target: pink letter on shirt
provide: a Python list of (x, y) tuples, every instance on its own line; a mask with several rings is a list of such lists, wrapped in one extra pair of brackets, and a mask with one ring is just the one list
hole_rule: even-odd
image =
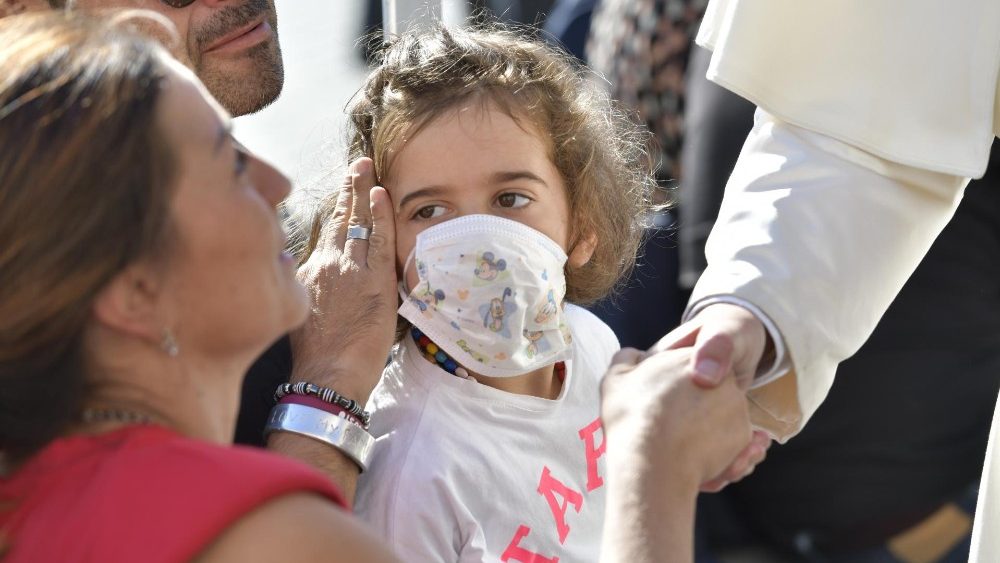
[[(568, 505), (572, 504), (578, 514), (582, 508), (583, 498), (579, 492), (571, 489), (558, 480), (552, 477), (549, 468), (545, 466), (543, 471), (537, 492), (545, 496), (556, 522), (560, 544), (564, 543), (570, 530), (565, 521), (565, 516)], [(561, 503), (555, 498), (556, 492), (564, 499)]]
[(501, 556), (501, 562), (514, 561), (518, 561), (524, 563), (559, 563), (559, 557), (546, 558), (536, 553), (529, 551), (519, 546), (520, 541), (530, 533), (530, 528), (521, 524), (516, 532), (514, 537)]
[[(598, 472), (598, 459), (606, 452), (606, 442), (604, 438), (602, 423), (600, 417), (586, 427), (579, 431), (579, 436), (585, 443), (585, 451), (587, 466), (587, 492), (591, 491), (603, 485), (603, 480)], [(595, 449), (595, 442), (594, 435), (597, 430), (602, 430), (601, 445)]]

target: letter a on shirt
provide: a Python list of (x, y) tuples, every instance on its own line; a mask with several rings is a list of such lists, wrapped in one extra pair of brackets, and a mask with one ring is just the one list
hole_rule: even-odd
[(525, 538), (532, 530), (528, 527), (521, 524), (510, 543), (501, 556), (501, 561), (505, 563), (509, 561), (514, 561), (524, 563), (559, 563), (559, 557), (547, 558), (537, 553), (532, 552), (520, 546), (521, 540)]
[[(579, 492), (571, 489), (552, 476), (547, 465), (543, 470), (538, 490), (546, 499), (556, 523), (560, 544), (564, 544), (570, 528), (565, 521), (566, 512), (568, 505), (572, 505), (577, 513), (582, 509), (583, 497)], [(556, 493), (563, 498), (562, 503), (556, 499)]]

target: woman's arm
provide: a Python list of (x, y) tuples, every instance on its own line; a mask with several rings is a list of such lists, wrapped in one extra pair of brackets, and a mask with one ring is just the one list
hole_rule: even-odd
[(297, 563), (324, 562), (354, 563), (359, 562), (386, 563), (398, 561), (377, 537), (365, 528), (359, 520), (316, 494), (297, 493), (283, 496), (266, 503), (243, 517), (222, 533), (196, 560), (206, 563), (241, 563), (249, 561), (292, 561)]
[[(388, 195), (383, 188), (375, 188), (374, 169), (371, 159), (363, 158), (352, 164), (351, 171), (339, 193), (334, 212), (321, 227), (316, 247), (297, 274), (311, 296), (311, 314), (305, 325), (290, 335), (294, 363), (291, 382), (307, 381), (333, 390), (364, 405), (380, 376), (393, 341), (398, 303), (396, 278), (394, 214)], [(288, 433), (276, 432), (267, 440), (270, 449), (301, 460), (326, 473), (341, 489), (348, 499), (353, 499), (359, 470), (351, 460), (334, 447), (312, 439)], [(349, 224), (373, 228), (369, 241), (346, 238)]]

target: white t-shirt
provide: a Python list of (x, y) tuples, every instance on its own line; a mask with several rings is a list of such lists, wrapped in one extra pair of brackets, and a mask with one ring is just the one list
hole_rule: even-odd
[(573, 336), (572, 359), (566, 362), (566, 376), (559, 398), (552, 400), (508, 393), (450, 374), (425, 359), (409, 336), (394, 348), (392, 359), (370, 399), (368, 407), (373, 413), (371, 431), (377, 440), (370, 468), (360, 478), (355, 508), (406, 561), (436, 562), (509, 561), (596, 561), (599, 555), (605, 502), (604, 437), (599, 418), (599, 383), (619, 345), (611, 329), (587, 310), (567, 304), (565, 314)]

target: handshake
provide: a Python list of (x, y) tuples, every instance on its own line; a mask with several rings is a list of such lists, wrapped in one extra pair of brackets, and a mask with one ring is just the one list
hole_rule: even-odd
[(664, 337), (647, 352), (625, 348), (616, 355), (602, 385), (602, 415), (610, 447), (628, 448), (628, 453), (612, 459), (635, 457), (628, 464), (646, 463), (652, 467), (667, 467), (664, 478), (679, 479), (685, 484), (693, 483), (702, 491), (715, 491), (750, 474), (764, 458), (771, 439), (764, 431), (751, 429), (745, 392), (750, 386), (765, 348), (766, 334), (762, 324), (752, 313), (735, 305), (714, 303)]
[(718, 491), (730, 482), (746, 477), (764, 457), (771, 440), (764, 432), (751, 430), (746, 394), (767, 343), (763, 325), (751, 313), (735, 305), (713, 304), (660, 340), (649, 352), (625, 348), (616, 355), (602, 383), (602, 412), (608, 456), (608, 504), (604, 525), (601, 563), (672, 561), (692, 561), (695, 507), (698, 491)]

